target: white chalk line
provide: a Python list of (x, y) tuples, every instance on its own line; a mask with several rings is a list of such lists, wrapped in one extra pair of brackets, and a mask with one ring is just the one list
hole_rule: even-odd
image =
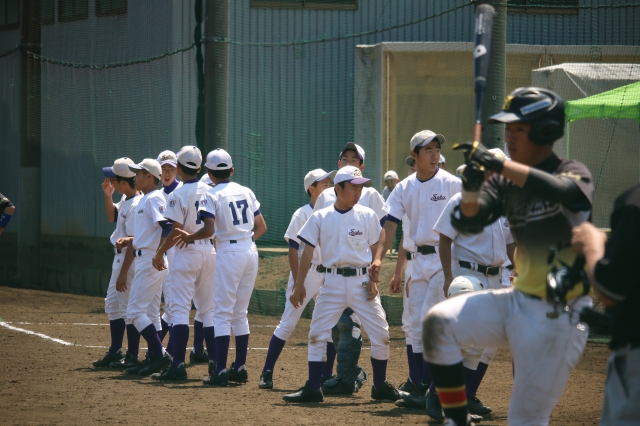
[[(23, 322), (15, 322), (8, 321), (4, 322), (7, 324), (30, 325), (60, 325), (67, 326), (65, 325), (82, 326), (104, 326), (108, 328), (109, 324), (93, 323), (57, 323), (47, 322), (43, 323)], [(278, 325), (250, 325), (250, 328), (276, 328)], [(190, 328), (193, 328), (193, 325), (189, 325)]]

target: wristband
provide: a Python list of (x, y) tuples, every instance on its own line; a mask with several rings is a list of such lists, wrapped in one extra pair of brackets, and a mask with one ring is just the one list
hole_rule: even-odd
[(13, 215), (4, 213), (1, 215), (0, 216), (0, 228), (6, 228), (10, 221)]

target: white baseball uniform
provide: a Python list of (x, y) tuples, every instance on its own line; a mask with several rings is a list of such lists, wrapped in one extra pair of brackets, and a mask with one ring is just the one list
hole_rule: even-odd
[(166, 206), (166, 201), (160, 190), (154, 190), (140, 197), (136, 211), (134, 229), (134, 238), (132, 243), (135, 255), (135, 274), (132, 282), (127, 310), (127, 317), (135, 326), (137, 330), (141, 331), (153, 323), (157, 331), (161, 329), (160, 318), (159, 314), (162, 288), (162, 284), (168, 274), (168, 270), (158, 271), (152, 266), (152, 258), (155, 254), (160, 243), (162, 235), (161, 223), (167, 221), (164, 217)]
[[(405, 283), (410, 279), (413, 269), (413, 264), (416, 254), (417, 256), (415, 243), (411, 238), (409, 234), (410, 226), (410, 220), (406, 214), (402, 219), (403, 241), (403, 247), (407, 255), (407, 258), (405, 270)], [(402, 327), (403, 332), (405, 333), (406, 345), (412, 345), (411, 332), (411, 319), (409, 299), (407, 296), (405, 287), (402, 292), (403, 302)]]
[(444, 280), (441, 263), (436, 248), (439, 243), (439, 236), (433, 229), (436, 221), (453, 195), (460, 192), (461, 184), (456, 177), (441, 169), (437, 169), (433, 177), (426, 181), (422, 182), (417, 178), (417, 174), (413, 174), (397, 184), (383, 208), (389, 214), (387, 219), (399, 223), (406, 213), (410, 221), (409, 235), (417, 247), (430, 246), (433, 253), (427, 254), (417, 254), (413, 262), (409, 300), (409, 312), (411, 316), (411, 340), (414, 353), (422, 353), (422, 318), (431, 307), (444, 300), (443, 288)]
[(258, 251), (253, 239), (254, 217), (260, 214), (260, 204), (250, 189), (233, 182), (226, 181), (217, 184), (202, 196), (199, 207), (199, 214), (204, 217), (212, 217), (215, 221), (215, 233), (217, 253), (217, 263), (214, 275), (216, 286), (214, 297), (215, 310), (214, 315), (215, 336), (229, 336), (233, 330), (234, 336), (249, 335), (249, 328), (247, 310), (258, 270)]
[[(510, 259), (508, 257), (503, 265), (502, 274), (502, 283), (504, 287), (511, 287), (511, 282), (510, 278), (513, 273), (513, 265)], [(515, 243), (513, 236), (510, 229), (508, 219), (505, 217), (500, 217), (499, 221), (502, 227), (503, 232), (505, 239), (507, 245)]]
[[(289, 338), (309, 301), (316, 298), (325, 279), (325, 274), (318, 271), (318, 266), (322, 264), (320, 256), (320, 250), (315, 247), (310, 267), (305, 280), (305, 286), (306, 296), (301, 306), (297, 310), (289, 300), (289, 298), (292, 292), (295, 278), (290, 271), (286, 297), (285, 310), (277, 327), (274, 333), (276, 337), (285, 341)], [(296, 210), (293, 215), (290, 223), (285, 233), (284, 238), (288, 242), (289, 246), (298, 250), (298, 260), (302, 255), (306, 244), (298, 238), (298, 234), (313, 212), (313, 208), (310, 203)]]
[(127, 248), (126, 247), (121, 250), (116, 249), (115, 245), (118, 239), (134, 236), (134, 229), (135, 213), (138, 203), (142, 197), (141, 195), (135, 195), (129, 198), (123, 195), (120, 201), (115, 205), (116, 213), (116, 227), (110, 238), (110, 242), (114, 247), (114, 258), (112, 266), (112, 272), (105, 300), (105, 311), (110, 321), (122, 318), (126, 318), (127, 308), (131, 285), (135, 271), (133, 263), (127, 272), (127, 289), (123, 292), (116, 291), (116, 282), (121, 270), (122, 264), (124, 260)]
[[(358, 315), (371, 341), (371, 357), (380, 360), (387, 360), (389, 356), (389, 332), (385, 313), (381, 305), (379, 296), (369, 302), (367, 287), (369, 280), (368, 268), (372, 258), (371, 246), (377, 243), (380, 235), (381, 228), (378, 217), (372, 209), (356, 204), (351, 210), (339, 211), (333, 206), (314, 212), (300, 231), (299, 237), (302, 242), (313, 247), (319, 247), (323, 264), (327, 269), (324, 285), (320, 289), (314, 310), (310, 327), (308, 360), (314, 362), (326, 361), (326, 345), (331, 336), (331, 331), (346, 308), (350, 308)], [(342, 276), (336, 268), (354, 268), (355, 276)]]
[[(169, 272), (162, 285), (162, 292), (164, 296), (164, 311), (161, 318), (170, 326), (173, 325), (173, 321), (171, 311), (170, 291), (171, 285), (171, 275)], [(164, 197), (167, 203), (172, 192), (179, 188), (183, 185), (183, 182), (176, 180), (169, 186), (163, 186), (161, 193)], [(170, 270), (172, 260), (174, 252), (174, 248), (170, 248), (166, 253), (168, 270)]]
[[(214, 274), (216, 259), (215, 249), (210, 239), (204, 239), (195, 241), (182, 249), (175, 249), (170, 266), (169, 279), (172, 284), (169, 297), (171, 305), (172, 325), (188, 325), (192, 299), (198, 308), (204, 327), (213, 327), (213, 302)], [(201, 219), (198, 215), (198, 209), (202, 195), (210, 189), (208, 185), (194, 178), (173, 191), (169, 197), (168, 205), (165, 216), (170, 221), (179, 223), (187, 233), (191, 234), (196, 232), (204, 226)]]

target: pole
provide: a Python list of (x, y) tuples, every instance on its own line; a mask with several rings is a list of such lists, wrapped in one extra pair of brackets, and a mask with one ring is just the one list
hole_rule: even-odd
[(491, 124), (487, 124), (488, 117), (500, 111), (504, 102), (506, 92), (505, 88), (506, 74), (506, 39), (507, 17), (507, 0), (491, 0), (483, 3), (489, 3), (493, 6), (495, 11), (493, 31), (493, 39), (492, 43), (490, 72), (487, 81), (487, 86), (482, 106), (483, 115), (481, 120), (483, 128), (482, 137), (482, 143), (489, 148), (497, 147), (504, 150), (504, 127), (499, 125)]
[(20, 4), (21, 30), (21, 103), (19, 193), (19, 203), (16, 207), (19, 217), (18, 244), (18, 284), (25, 286), (41, 286), (39, 253), (41, 234), (41, 138), (41, 61), (28, 57), (27, 51), (37, 54), (41, 53), (41, 0), (22, 0)]
[(229, 0), (206, 0), (205, 9), (205, 107), (204, 152), (207, 153), (216, 148), (228, 149), (228, 91), (229, 69), (229, 18), (230, 4)]

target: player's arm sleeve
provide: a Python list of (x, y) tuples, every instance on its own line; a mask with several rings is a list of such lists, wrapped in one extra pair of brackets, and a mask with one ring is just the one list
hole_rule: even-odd
[(3, 213), (5, 208), (12, 206), (14, 206), (14, 204), (6, 197), (0, 193), (0, 214)]
[(378, 243), (380, 238), (380, 235), (382, 228), (378, 219), (377, 215), (374, 213), (369, 221), (368, 232), (368, 236), (367, 234), (369, 246), (372, 246)]
[(134, 235), (135, 223), (135, 215), (137, 208), (137, 202), (133, 202), (127, 214), (127, 215), (125, 223), (125, 230), (126, 234), (130, 237)]
[(198, 211), (197, 213), (199, 217), (204, 218), (208, 218), (215, 219), (215, 201), (213, 197), (207, 192), (201, 196), (199, 203)]
[(391, 221), (397, 224), (401, 223), (401, 220), (406, 214), (403, 203), (403, 194), (402, 187), (396, 186), (388, 198), (383, 207), (383, 214), (387, 215), (387, 220)]
[(383, 209), (386, 203), (384, 199), (378, 191), (374, 190), (375, 191), (371, 191), (370, 201), (369, 202), (369, 206), (376, 214), (381, 222), (387, 219), (383, 219), (387, 216), (387, 212)]
[[(452, 216), (454, 216), (462, 225), (468, 225), (481, 230), (477, 231), (482, 233), (481, 229), (494, 222), (504, 215), (501, 201), (501, 186), (504, 179), (497, 175), (494, 175), (487, 181), (483, 185), (481, 193), (478, 201), (479, 205), (479, 212), (473, 217), (467, 217), (463, 215), (460, 209), (454, 209)], [(458, 230), (461, 231), (460, 227)]]
[(300, 215), (300, 209), (298, 209), (293, 215), (290, 223), (285, 233), (284, 238), (288, 243), (290, 248), (298, 249), (300, 244), (300, 240), (298, 238), (298, 234), (304, 224), (304, 219)]
[(183, 206), (181, 205), (181, 201), (179, 197), (174, 197), (174, 192), (172, 192), (169, 197), (166, 208), (165, 217), (169, 221), (178, 223), (183, 226), (185, 221)]
[(250, 189), (249, 192), (250, 205), (252, 208), (252, 212), (254, 217), (259, 215), (260, 213), (261, 215), (260, 206), (261, 206), (255, 195)]
[(328, 188), (320, 194), (316, 201), (314, 205), (313, 212), (315, 212), (320, 210), (325, 207), (324, 206), (326, 202), (326, 199), (325, 192), (329, 190), (333, 190), (333, 188)]
[(298, 235), (298, 239), (302, 242), (315, 248), (319, 244), (320, 232), (320, 216), (317, 212), (311, 215), (311, 216), (303, 226)]
[(456, 206), (458, 206), (460, 202), (460, 198), (456, 197), (451, 199), (450, 199), (445, 208), (442, 212), (435, 224), (434, 229), (437, 232), (453, 240), (457, 237), (458, 231), (452, 226), (451, 221), (451, 214)]
[(569, 162), (555, 175), (531, 167), (523, 188), (536, 196), (549, 201), (564, 204), (571, 212), (591, 210), (593, 191), (593, 187), (591, 175), (586, 167), (580, 163), (576, 162)]
[(640, 238), (640, 209), (636, 206), (626, 206), (619, 211), (616, 225), (612, 231), (611, 235), (606, 244), (604, 257), (597, 262), (594, 273), (596, 282), (594, 284), (603, 295), (617, 302), (623, 301), (631, 295), (640, 296), (640, 288), (637, 284), (637, 266), (640, 262), (640, 252), (636, 246)]

